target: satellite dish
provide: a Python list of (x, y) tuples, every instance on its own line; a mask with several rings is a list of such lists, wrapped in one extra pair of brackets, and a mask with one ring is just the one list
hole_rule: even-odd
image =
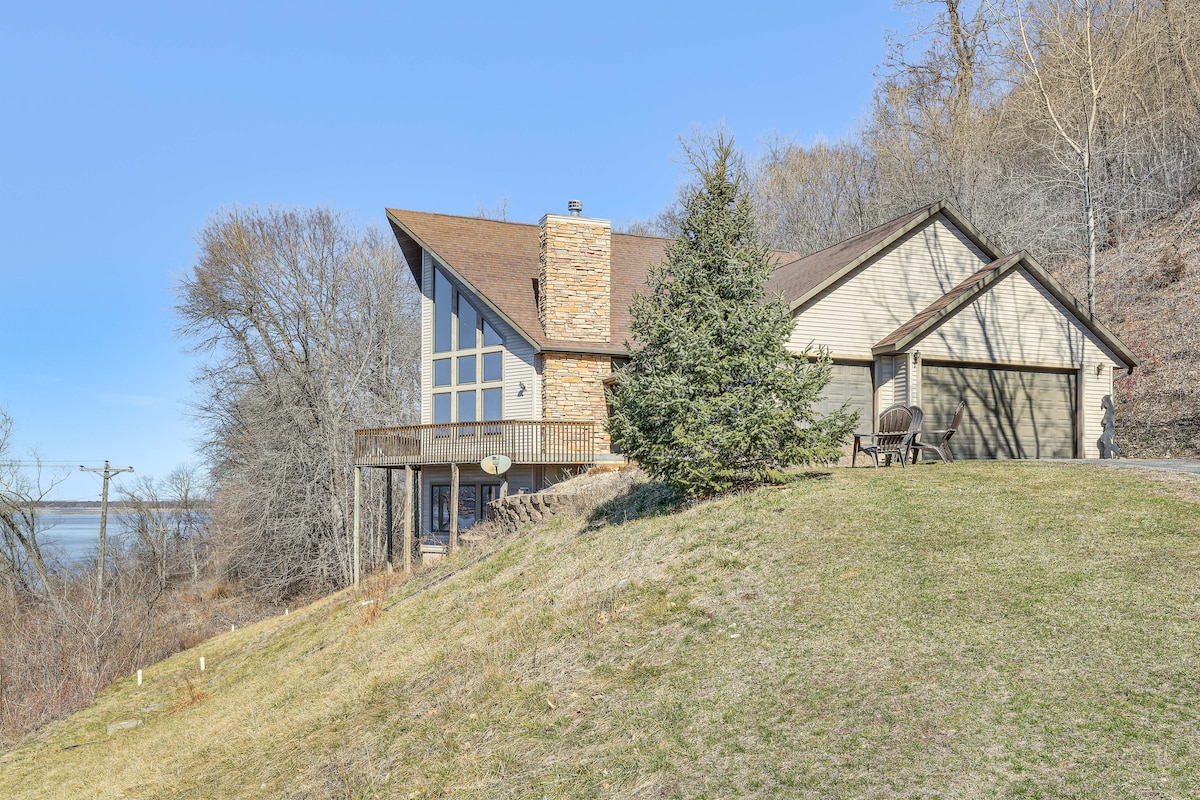
[(511, 459), (503, 455), (492, 455), (483, 459), (480, 463), (480, 467), (488, 474), (497, 475), (503, 474), (509, 470), (512, 464)]

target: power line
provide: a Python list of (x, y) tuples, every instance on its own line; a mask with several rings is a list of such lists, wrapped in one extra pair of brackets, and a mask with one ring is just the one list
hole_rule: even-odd
[(70, 459), (72, 460), (38, 461), (0, 460), (0, 466), (39, 467), (73, 467), (80, 464), (81, 461), (95, 463), (100, 463), (101, 459)]

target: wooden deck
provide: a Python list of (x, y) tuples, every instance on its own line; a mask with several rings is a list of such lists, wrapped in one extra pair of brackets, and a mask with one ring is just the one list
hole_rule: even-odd
[(507, 420), (484, 422), (437, 424), (355, 430), (355, 467), (394, 467), (476, 463), (491, 455), (505, 455), (515, 464), (549, 465), (554, 464), (587, 464), (594, 461), (594, 445), (595, 425), (591, 423)]

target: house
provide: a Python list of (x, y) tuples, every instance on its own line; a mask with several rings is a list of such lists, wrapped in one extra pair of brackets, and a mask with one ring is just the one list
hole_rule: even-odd
[[(455, 531), (485, 516), (487, 502), (505, 492), (535, 491), (582, 465), (619, 460), (603, 427), (607, 412), (604, 384), (626, 355), (632, 298), (644, 285), (647, 268), (662, 261), (666, 239), (613, 233), (607, 220), (586, 218), (573, 200), (566, 215), (546, 214), (537, 226), (388, 208), (387, 217), (422, 293), (421, 426), (356, 431), (356, 467), (405, 468), (409, 482), (417, 471), (417, 502), (406, 520), (417, 520), (425, 548), (454, 547)], [(1134, 354), (1026, 253), (1000, 253), (950, 205), (937, 202), (807, 257), (783, 253), (767, 289), (783, 295), (797, 321), (789, 344), (798, 354), (810, 345), (827, 348), (834, 361), (834, 377), (824, 396), (827, 410), (848, 402), (860, 415), (860, 430), (871, 430), (880, 411), (895, 403), (922, 405), (933, 428), (948, 421), (960, 400), (967, 401), (967, 418), (952, 446), (964, 458), (1098, 458), (1105, 399), (1112, 391), (1114, 372), (1136, 367)], [(513, 466), (501, 477), (480, 468), (482, 458), (504, 454)]]

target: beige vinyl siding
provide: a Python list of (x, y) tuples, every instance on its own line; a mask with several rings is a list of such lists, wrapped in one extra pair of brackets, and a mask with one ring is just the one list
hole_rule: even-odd
[(1102, 402), (1104, 397), (1112, 394), (1113, 380), (1113, 366), (1106, 362), (1086, 363), (1082, 371), (1082, 427), (1081, 458), (1098, 458), (1102, 455), (1099, 442), (1103, 429), (1103, 411)]
[(939, 214), (901, 242), (883, 253), (840, 284), (798, 312), (788, 347), (798, 353), (811, 343), (827, 347), (835, 358), (870, 358), (872, 346), (986, 264), (988, 260), (980, 250)]
[(895, 374), (894, 383), (895, 387), (894, 394), (896, 398), (895, 402), (908, 405), (919, 404), (920, 401), (916, 391), (917, 387), (911, 379), (911, 372), (909, 364), (909, 358), (907, 354), (902, 354), (893, 357), (893, 370)]
[[(504, 391), (503, 396), (504, 410), (504, 419), (523, 420), (535, 420), (540, 418), (540, 393), (538, 386), (535, 367), (535, 352), (534, 347), (489, 313), (485, 317), (502, 335), (506, 344), (504, 356)], [(523, 382), (526, 388), (522, 391), (520, 387)]]
[(912, 401), (909, 395), (907, 361), (907, 355), (893, 356), (883, 356), (877, 360), (877, 374), (879, 378), (877, 386), (877, 407), (881, 411), (895, 404), (911, 405)]
[(878, 409), (882, 410), (894, 404), (895, 388), (894, 361), (891, 357), (884, 357), (878, 360), (877, 383), (875, 390)]
[[(507, 420), (534, 420), (540, 417), (539, 391), (534, 367), (535, 353), (533, 346), (482, 302), (471, 289), (444, 272), (451, 284), (469, 300), (476, 310), (501, 336), (504, 342), (503, 365), (503, 418)], [(421, 362), (421, 421), (425, 424), (432, 424), (433, 364), (435, 356), (433, 349), (434, 314), (433, 307), (433, 258), (426, 252), (423, 256)], [(520, 391), (521, 382), (526, 385), (525, 392)], [(436, 354), (440, 358), (447, 354)]]
[(1105, 362), (1115, 365), (1120, 363), (1113, 353), (1022, 268), (1012, 271), (966, 306), (909, 348), (921, 351), (923, 358), (1017, 365), (1078, 368), (1087, 363)]

